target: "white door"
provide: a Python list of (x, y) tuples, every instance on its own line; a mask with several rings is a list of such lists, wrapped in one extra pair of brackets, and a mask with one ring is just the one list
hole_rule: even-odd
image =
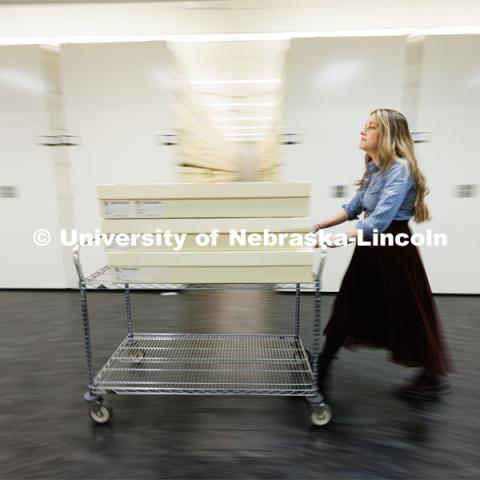
[(461, 36), (425, 37), (418, 109), (418, 130), (431, 132), (431, 142), (418, 145), (418, 150), (431, 192), (427, 199), (433, 217), (431, 222), (423, 226), (448, 235), (448, 247), (423, 248), (422, 252), (434, 292), (480, 294), (480, 261), (478, 237), (480, 233), (479, 197), (480, 169), (478, 139), (480, 128), (480, 68), (479, 64), (480, 35)]
[[(312, 214), (317, 222), (341, 209), (341, 205), (349, 200), (355, 192), (353, 185), (362, 175), (364, 167), (363, 152), (358, 148), (361, 128), (371, 111), (378, 107), (401, 108), (405, 55), (405, 39), (401, 37), (384, 37), (380, 38), (322, 38), (293, 40), (287, 58), (287, 78), (285, 108), (285, 133), (299, 133), (302, 143), (283, 147), (283, 181), (313, 181)], [(324, 274), (323, 289), (329, 291), (337, 291), (351, 255), (353, 246), (330, 250)], [(334, 198), (335, 185), (348, 186), (345, 198)], [(345, 231), (349, 228), (345, 224), (329, 231)]]
[[(66, 45), (61, 47), (61, 66), (68, 134), (80, 137), (81, 146), (71, 148), (72, 180), (75, 202), (76, 227), (83, 232), (91, 232), (100, 227), (100, 212), (97, 201), (96, 185), (102, 183), (157, 183), (174, 181), (174, 164), (175, 148), (162, 146), (157, 143), (157, 135), (172, 134), (173, 75), (169, 53), (164, 42), (141, 42), (131, 43)], [(85, 275), (105, 263), (106, 259), (102, 248), (96, 249), (91, 247), (84, 249)]]
[[(37, 145), (34, 137), (49, 135), (49, 120), (47, 106), (47, 84), (40, 47), (36, 46), (0, 47), (0, 213), (2, 221), (0, 229), (0, 288), (62, 288), (67, 286), (62, 253), (59, 241), (59, 215), (56, 176), (51, 147)], [(33, 241), (33, 233), (38, 229), (47, 229), (52, 235), (52, 243), (43, 247), (36, 246)]]

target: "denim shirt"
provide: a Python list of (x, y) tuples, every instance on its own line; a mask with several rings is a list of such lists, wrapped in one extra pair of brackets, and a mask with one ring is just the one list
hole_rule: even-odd
[(371, 239), (374, 228), (380, 233), (385, 231), (393, 220), (408, 220), (413, 216), (416, 191), (413, 177), (407, 160), (402, 158), (397, 158), (390, 168), (382, 174), (378, 172), (380, 167), (370, 160), (367, 166), (367, 173), (364, 185), (358, 190), (349, 203), (342, 205), (350, 220), (357, 218), (362, 211), (366, 211), (365, 218), (357, 222), (357, 229), (363, 230), (364, 239)]

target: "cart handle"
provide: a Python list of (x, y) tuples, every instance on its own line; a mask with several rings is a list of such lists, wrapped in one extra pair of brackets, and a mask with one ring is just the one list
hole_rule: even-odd
[(85, 282), (85, 278), (83, 272), (83, 271), (80, 260), (80, 245), (78, 242), (73, 248), (72, 253), (74, 262), (79, 279), (80, 282)]
[(322, 246), (316, 249), (316, 264), (314, 270), (314, 276), (319, 279), (320, 279), (321, 275), (322, 275), (326, 260), (328, 250), (326, 246)]

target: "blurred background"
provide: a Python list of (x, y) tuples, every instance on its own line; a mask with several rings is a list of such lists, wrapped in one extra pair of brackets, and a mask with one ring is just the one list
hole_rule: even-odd
[[(315, 222), (337, 210), (355, 192), (354, 183), (363, 172), (363, 154), (358, 148), (359, 132), (371, 109), (385, 106), (405, 112), (416, 140), (418, 156), (431, 192), (428, 198), (434, 221), (413, 228), (420, 232), (428, 228), (449, 234), (449, 247), (422, 249), (434, 293), (480, 293), (478, 243), (472, 239), (480, 233), (478, 210), (479, 161), (477, 144), (480, 104), (480, 29), (480, 7), (477, 2), (421, 1), (278, 1), (102, 2), (1, 2), (0, 7), (0, 214), (3, 219), (0, 288), (62, 288), (75, 286), (69, 249), (55, 242), (39, 251), (30, 236), (40, 226), (54, 232), (73, 226), (89, 233), (100, 226), (94, 185), (101, 183), (272, 181), (308, 180), (314, 182), (312, 211)], [(352, 249), (336, 250), (325, 277), (324, 290), (336, 292)], [(103, 262), (100, 250), (88, 265), (90, 269)]]
[[(431, 230), (448, 233), (448, 248), (422, 248), (434, 293), (480, 293), (478, 242), (472, 239), (480, 232), (478, 187), (480, 171), (477, 143), (480, 105), (480, 5), (476, 2), (389, 0), (362, 2), (301, 0), (296, 2), (270, 0), (161, 2), (0, 1), (0, 214), (3, 220), (0, 283), (1, 288), (63, 288), (76, 286), (69, 250), (55, 241), (40, 251), (31, 241), (32, 232), (41, 227), (54, 233), (73, 226), (88, 233), (101, 225), (94, 186), (99, 183), (136, 183), (312, 180), (313, 184), (312, 214), (315, 222), (334, 212), (355, 193), (354, 183), (363, 173), (363, 154), (358, 148), (359, 132), (370, 111), (378, 107), (396, 108), (406, 114), (417, 143), (417, 152), (431, 192), (428, 199), (433, 221), (413, 228), (417, 231)], [(337, 249), (325, 276), (324, 290), (337, 292), (351, 249)], [(89, 271), (104, 262), (101, 250), (87, 260)]]
[[(228, 0), (192, 1), (0, 0), (0, 313), (2, 328), (0, 355), (2, 371), (0, 478), (370, 478), (478, 479), (480, 475), (478, 406), (480, 257), (478, 253), (480, 173), (480, 2), (472, 0)], [(91, 232), (101, 226), (96, 184), (187, 182), (312, 181), (312, 224), (334, 213), (351, 197), (364, 168), (364, 153), (358, 149), (360, 130), (372, 110), (381, 107), (399, 109), (409, 120), (421, 168), (427, 177), (432, 222), (411, 226), (416, 233), (431, 230), (448, 234), (448, 247), (420, 247), (456, 367), (453, 399), (434, 405), (407, 405), (390, 396), (391, 380), (412, 372), (386, 361), (384, 352), (342, 352), (333, 383), (334, 423), (320, 433), (311, 430), (301, 399), (184, 398), (116, 397), (114, 426), (101, 429), (89, 423), (81, 398), (86, 382), (78, 283), (70, 248), (61, 246), (57, 235), (61, 228)], [(140, 292), (133, 302), (135, 317), (143, 331), (194, 332), (273, 332), (293, 325), (293, 295), (276, 292)], [(96, 366), (106, 360), (125, 333), (124, 292), (89, 292)], [(330, 249), (323, 279), (322, 323), (326, 321), (354, 247)], [(106, 263), (103, 249), (85, 248), (84, 265), (86, 275)], [(43, 249), (33, 244), (32, 233), (41, 227), (50, 230), (54, 240)], [(314, 300), (308, 296), (301, 308), (307, 340)]]

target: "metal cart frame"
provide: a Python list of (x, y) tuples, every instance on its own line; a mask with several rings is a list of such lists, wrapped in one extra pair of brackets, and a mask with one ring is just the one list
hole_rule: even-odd
[[(84, 276), (80, 258), (80, 244), (73, 248), (73, 258), (79, 280), (79, 284), (88, 381), (84, 399), (89, 405), (89, 417), (97, 424), (109, 423), (114, 411), (102, 396), (109, 394), (222, 395), (287, 396), (305, 397), (312, 409), (310, 420), (314, 426), (323, 426), (330, 422), (333, 412), (317, 388), (318, 356), (320, 349), (321, 327), (321, 278), (326, 258), (326, 249), (318, 249), (319, 260), (317, 272), (313, 275), (314, 293), (314, 309), (311, 353), (305, 349), (300, 334), (300, 309), (302, 284), (295, 284), (295, 302), (294, 329), (293, 334), (189, 334), (137, 333), (134, 329), (131, 305), (131, 285), (127, 283), (113, 283), (109, 276), (109, 266), (104, 266), (88, 277)], [(87, 295), (87, 289), (124, 289), (127, 330), (126, 336), (97, 374), (94, 369)], [(151, 283), (147, 284), (132, 284), (134, 289), (183, 290), (245, 290), (272, 289), (276, 284), (182, 284)]]

